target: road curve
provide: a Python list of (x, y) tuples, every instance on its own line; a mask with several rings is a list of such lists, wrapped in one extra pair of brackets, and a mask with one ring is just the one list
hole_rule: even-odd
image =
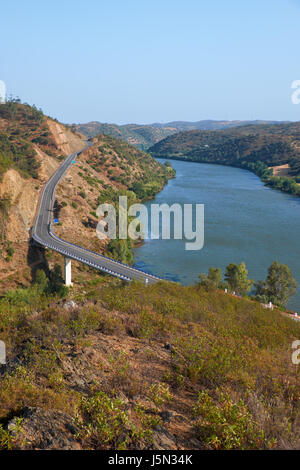
[(147, 284), (152, 284), (162, 279), (114, 260), (59, 238), (52, 231), (53, 208), (55, 199), (55, 190), (57, 185), (73, 162), (76, 158), (84, 150), (71, 154), (67, 157), (48, 181), (42, 193), (40, 203), (34, 225), (32, 229), (32, 238), (39, 244), (45, 247), (53, 250), (69, 258), (83, 263), (96, 269), (126, 281), (139, 280)]

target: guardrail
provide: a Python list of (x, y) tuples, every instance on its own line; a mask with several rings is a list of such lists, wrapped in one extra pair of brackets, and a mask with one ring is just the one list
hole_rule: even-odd
[[(124, 280), (129, 281), (133, 280), (134, 278), (110, 269), (101, 265), (101, 258), (114, 264), (121, 266), (130, 271), (141, 274), (145, 277), (146, 283), (149, 280), (153, 280), (158, 281), (162, 279), (144, 271), (134, 268), (123, 263), (100, 254), (88, 249), (67, 241), (60, 238), (52, 232), (52, 220), (47, 224), (48, 228), (48, 232), (51, 238), (67, 245), (69, 245), (79, 250), (84, 250), (84, 251), (100, 258), (98, 264), (62, 249), (43, 240), (36, 234), (38, 219), (40, 210), (39, 209), (32, 231), (32, 237), (36, 242), (65, 256), (90, 266), (96, 269), (107, 273)], [(55, 190), (57, 185), (64, 175), (74, 159), (86, 149), (84, 149), (79, 152), (70, 154), (56, 171), (50, 178), (44, 187), (40, 201), (40, 206), (42, 204), (46, 189), (51, 181), (62, 166), (65, 165), (66, 167), (54, 186), (50, 198), (50, 206), (49, 210), (52, 210), (54, 203)], [(66, 165), (68, 158), (70, 160), (67, 165)], [(89, 143), (86, 148), (91, 145)]]

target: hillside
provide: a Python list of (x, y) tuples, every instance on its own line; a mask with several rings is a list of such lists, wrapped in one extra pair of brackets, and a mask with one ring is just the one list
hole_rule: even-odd
[(178, 132), (182, 131), (197, 130), (216, 130), (248, 125), (263, 124), (268, 124), (275, 123), (275, 121), (267, 121), (257, 120), (249, 121), (235, 120), (231, 121), (225, 120), (203, 120), (194, 122), (182, 121), (174, 121), (162, 124), (163, 123), (155, 123), (151, 125), (158, 128), (170, 127), (171, 128), (175, 128)]
[(146, 150), (152, 145), (166, 137), (177, 132), (176, 128), (167, 127), (159, 128), (149, 125), (141, 125), (133, 124), (123, 125), (109, 124), (97, 122), (90, 122), (85, 124), (72, 125), (71, 128), (87, 136), (88, 138), (96, 136), (98, 134), (104, 134), (123, 140), (132, 145), (133, 145), (142, 150)]
[(300, 324), (277, 313), (266, 311), (257, 303), (197, 287), (186, 287), (162, 282), (149, 287), (136, 283), (127, 285), (94, 272), (92, 276), (76, 284), (64, 301), (46, 293), (45, 278), (29, 288), (8, 292), (0, 301), (0, 336), (7, 344), (8, 369), (0, 371), (0, 448), (21, 449), (169, 449), (300, 449), (299, 369), (291, 362), (292, 341), (300, 337)]
[[(284, 316), (279, 310), (267, 311), (257, 302), (240, 298), (198, 285), (186, 287), (162, 281), (149, 287), (138, 283), (126, 284), (78, 263), (72, 262), (73, 289), (65, 288), (61, 274), (62, 256), (30, 244), (30, 230), (43, 186), (65, 155), (86, 145), (82, 137), (27, 105), (9, 103), (1, 109), (0, 125), (2, 130), (0, 200), (1, 206), (0, 313), (0, 340), (6, 343), (7, 365), (0, 368), (0, 449), (169, 449), (294, 449), (300, 447), (299, 371), (291, 361), (292, 342), (300, 336), (300, 324)], [(132, 259), (132, 245), (128, 240), (100, 241), (96, 236), (96, 209), (99, 203), (116, 201), (119, 195), (127, 195), (132, 203), (153, 197), (174, 174), (172, 168), (159, 163), (149, 155), (112, 136), (98, 135), (92, 139), (92, 146), (83, 151), (57, 189), (54, 213), (59, 222), (54, 232), (70, 241), (129, 263)]]
[[(151, 147), (149, 151), (152, 155), (159, 157), (181, 159), (197, 162), (216, 163), (241, 167), (254, 171), (269, 184), (294, 194), (300, 194), (298, 184), (300, 180), (300, 122), (295, 123), (251, 125), (216, 131), (191, 131), (183, 132), (170, 136)], [(275, 169), (275, 176), (277, 167), (287, 165), (285, 174), (291, 177), (280, 178), (272, 175), (268, 168)]]
[[(83, 148), (85, 143), (81, 135), (73, 133), (70, 129), (47, 117), (33, 107), (16, 102), (9, 102), (0, 106), (0, 208), (1, 214), (0, 223), (0, 291), (7, 290), (8, 286), (30, 283), (35, 272), (41, 264), (47, 264), (51, 268), (58, 259), (61, 264), (61, 257), (51, 252), (46, 253), (29, 245), (31, 227), (34, 219), (39, 198), (45, 183), (58, 166), (65, 155)], [(107, 202), (114, 200), (119, 192), (130, 191), (131, 199), (142, 199), (151, 197), (163, 187), (169, 177), (173, 175), (172, 170), (158, 163), (150, 156), (119, 140), (104, 136), (94, 137), (94, 145), (82, 154), (58, 188), (54, 214), (61, 220), (57, 228), (57, 233), (84, 246), (103, 252), (108, 249), (96, 236), (97, 217), (95, 213), (100, 197), (105, 198)], [(119, 258), (125, 256), (124, 261), (132, 260), (132, 247), (127, 243), (124, 255), (117, 242), (107, 254)]]
[(227, 121), (204, 120), (196, 122), (176, 121), (166, 123), (157, 123), (146, 125), (130, 124), (126, 125), (106, 124), (95, 121), (83, 124), (73, 124), (70, 128), (83, 134), (89, 138), (99, 134), (103, 134), (118, 138), (142, 150), (146, 150), (158, 142), (170, 135), (176, 134), (178, 132), (192, 130), (211, 130), (222, 129), (251, 124), (265, 123), (267, 121)]

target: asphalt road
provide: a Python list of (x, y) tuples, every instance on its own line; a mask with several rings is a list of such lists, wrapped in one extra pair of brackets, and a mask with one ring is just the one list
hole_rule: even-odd
[(82, 152), (78, 152), (69, 155), (48, 181), (43, 191), (41, 198), (38, 213), (32, 231), (32, 237), (36, 242), (45, 247), (53, 250), (71, 259), (81, 262), (98, 270), (127, 281), (135, 280), (139, 280), (147, 284), (151, 284), (160, 280), (159, 278), (124, 264), (61, 239), (54, 234), (51, 228), (53, 216), (53, 209), (55, 198), (55, 188), (75, 159)]

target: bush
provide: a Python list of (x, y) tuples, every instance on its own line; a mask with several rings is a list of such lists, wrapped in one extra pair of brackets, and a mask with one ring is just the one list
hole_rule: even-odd
[(206, 391), (201, 391), (198, 396), (198, 400), (194, 408), (194, 416), (198, 418), (195, 427), (199, 437), (202, 440), (211, 448), (216, 449), (237, 449), (241, 450), (250, 449), (262, 449), (272, 447), (276, 443), (273, 441), (267, 441), (263, 432), (253, 418), (246, 405), (241, 399), (235, 403), (228, 394), (221, 394), (217, 404)]

